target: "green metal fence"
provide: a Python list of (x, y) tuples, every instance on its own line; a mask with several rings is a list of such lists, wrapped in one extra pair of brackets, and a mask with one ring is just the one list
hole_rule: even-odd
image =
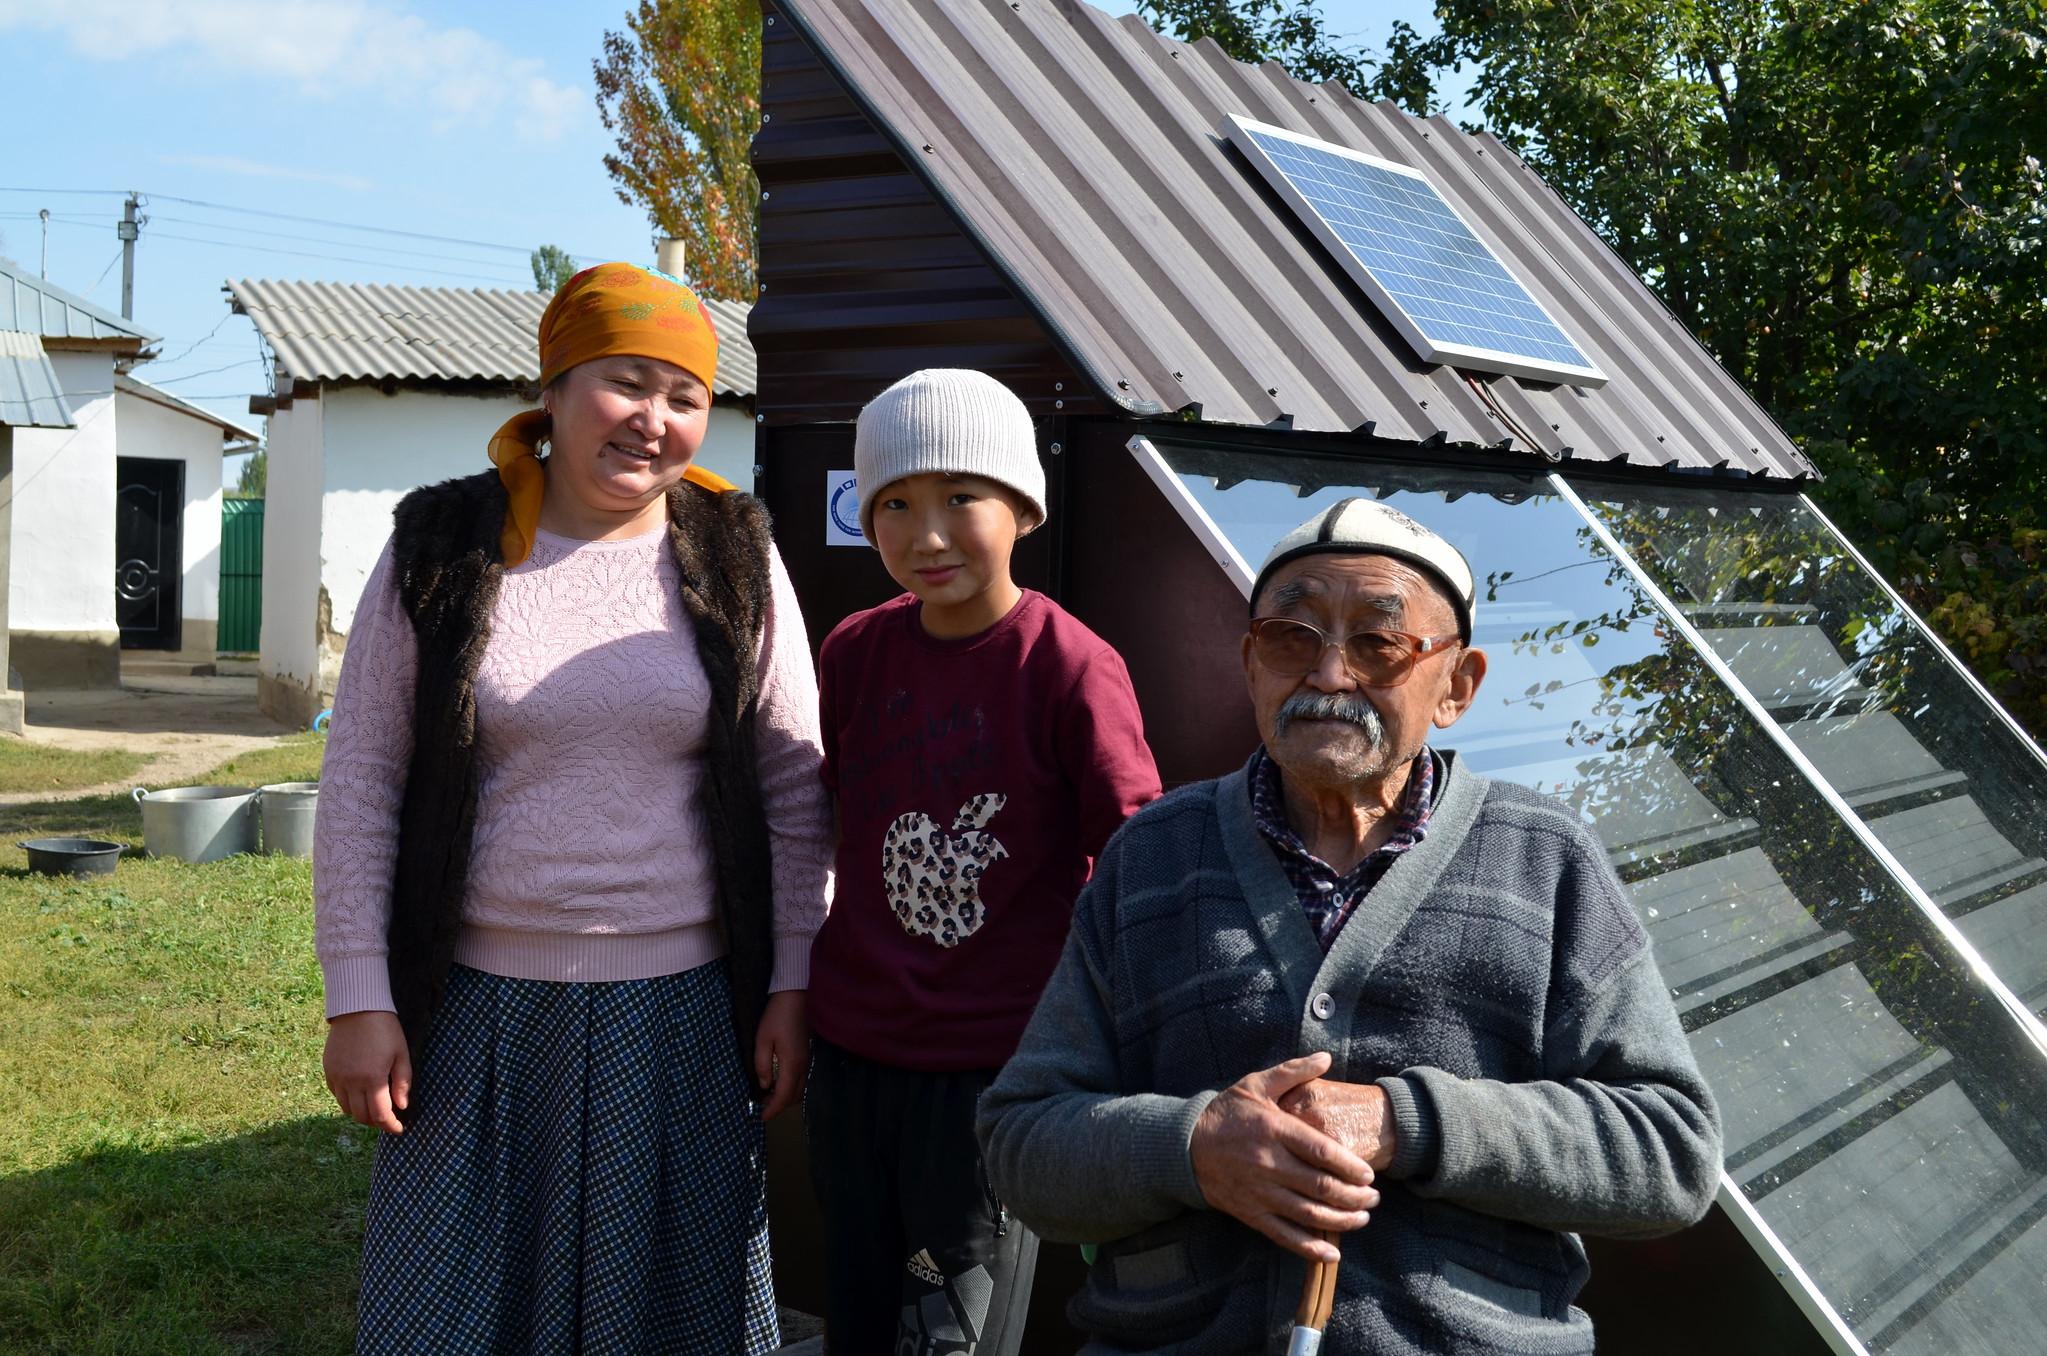
[(228, 497), (223, 500), (220, 594), (220, 620), (217, 644), (221, 652), (250, 653), (260, 650), (262, 569), (265, 500)]

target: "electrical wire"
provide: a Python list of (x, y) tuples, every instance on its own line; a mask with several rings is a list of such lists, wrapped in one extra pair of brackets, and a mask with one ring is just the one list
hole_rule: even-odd
[[(209, 210), (327, 227), (336, 229), (496, 251), (530, 258), (530, 247), (379, 226), (308, 215), (277, 212), (167, 194), (153, 194), (134, 189), (135, 196), (146, 201), (176, 203)], [(130, 190), (47, 189), (0, 185), (0, 193), (127, 197)], [(162, 218), (184, 224), (256, 234), (271, 234), (225, 222), (194, 221), (188, 218)], [(369, 242), (318, 240), (314, 243), (328, 243), (377, 252), (408, 253)], [(598, 257), (594, 253), (570, 251), (571, 257), (581, 263)], [(418, 252), (423, 257), (439, 257), (446, 261), (465, 262), (458, 258)], [(68, 224), (100, 224), (87, 220)], [(476, 260), (478, 266), (489, 267), (483, 260)], [(35, 214), (27, 214), (23, 219), (32, 219)], [(368, 261), (344, 260), (359, 263)]]
[[(370, 240), (352, 241), (240, 226), (232, 223), (152, 214), (142, 219), (149, 224), (166, 221), (203, 228), (300, 242), (336, 245), (390, 258), (392, 265), (410, 269), (420, 267), (410, 261), (419, 258), (469, 264), (487, 271), (499, 267), (498, 261), (382, 245)], [(101, 230), (109, 223), (104, 219), (73, 219), (53, 215), (50, 220), (53, 225)], [(193, 240), (197, 238), (154, 230), (143, 232), (142, 241), (157, 238)], [(30, 213), (14, 214), (0, 213), (0, 220), (38, 221), (38, 215)], [(260, 251), (263, 246), (235, 241), (207, 242)], [(506, 276), (494, 273), (452, 274), (448, 276), (502, 279)], [(358, 259), (350, 259), (345, 262), (371, 262)]]
[[(357, 231), (378, 233), (438, 243), (462, 245), (507, 252), (524, 257), (531, 255), (531, 248), (527, 247), (354, 223), (319, 217), (283, 213), (162, 194), (149, 195), (156, 201), (170, 202), (242, 214)], [(578, 258), (596, 257), (586, 254), (574, 254)]]
[(159, 386), (165, 386), (207, 375), (212, 375), (252, 363), (259, 363), (264, 360), (258, 356), (243, 359), (223, 366), (174, 377), (154, 379), (151, 384)]
[(171, 358), (162, 358), (155, 360), (166, 365), (172, 364), (190, 355), (209, 341), (233, 315), (233, 311), (226, 311), (206, 335)]
[[(374, 268), (391, 266), (389, 261), (285, 249), (239, 242), (188, 236), (170, 232), (156, 231), (150, 233), (150, 239), (173, 240), (255, 252), (355, 264)], [(524, 280), (493, 274), (469, 273), (412, 265), (409, 271), (494, 283), (501, 287), (518, 287)]]
[(369, 241), (353, 241), (241, 226), (223, 222), (155, 214), (151, 220), (216, 230), (310, 243), (328, 244), (374, 252), (472, 264), (484, 267), (498, 267), (500, 262), (450, 254), (405, 249), (393, 246), (381, 246)]
[(114, 265), (120, 262), (125, 252), (125, 245), (122, 249), (118, 249), (86, 295), (90, 296), (103, 283)]

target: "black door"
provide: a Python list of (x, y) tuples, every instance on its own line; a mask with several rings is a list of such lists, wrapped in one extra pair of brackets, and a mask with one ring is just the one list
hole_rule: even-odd
[(117, 617), (123, 649), (180, 649), (181, 645), (182, 502), (184, 465), (181, 461), (117, 457), (116, 592)]

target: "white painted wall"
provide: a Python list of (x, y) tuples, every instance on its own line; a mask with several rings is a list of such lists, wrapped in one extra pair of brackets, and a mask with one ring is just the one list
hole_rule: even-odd
[[(368, 386), (325, 391), (326, 501), (321, 524), (322, 579), (333, 602), (332, 628), (344, 634), (350, 629), (362, 588), (391, 529), (391, 514), (399, 499), (413, 487), (486, 470), (488, 439), (505, 420), (531, 406), (511, 396), (490, 399), (407, 390), (389, 397)], [(751, 417), (738, 408), (715, 406), (697, 461), (745, 489), (753, 488), (754, 429)]]
[(119, 433), (118, 456), (178, 460), (184, 462), (184, 482), (181, 613), (185, 619), (218, 622), (220, 565), (223, 432), (218, 425), (127, 390), (116, 396)]
[(412, 488), (489, 469), (486, 449), (490, 437), (505, 420), (531, 406), (512, 395), (482, 398), (405, 389), (389, 397), (372, 387), (350, 387), (323, 391), (325, 431), (325, 498), (320, 525), (321, 579), (332, 599), (332, 629), (345, 635), (351, 628), (364, 583), (391, 531), (391, 515), (399, 499)]
[(114, 582), (117, 407), (113, 392), (113, 356), (103, 352), (50, 352), (50, 360), (78, 426), (72, 429), (15, 429), (14, 438), (13, 536), (8, 624), (15, 630), (55, 632), (116, 632)]
[(264, 676), (301, 687), (311, 687), (317, 678), (318, 650), (315, 628), (320, 571), (320, 511), (325, 472), (322, 428), (323, 400), (302, 400), (269, 416), (266, 440), (267, 456), (260, 671)]
[(696, 463), (745, 490), (752, 491), (755, 487), (755, 428), (752, 416), (742, 408), (725, 405), (713, 405), (705, 439), (695, 459)]
[[(352, 628), (366, 580), (390, 534), (392, 511), (405, 493), (418, 486), (485, 470), (488, 439), (505, 420), (531, 406), (511, 395), (486, 398), (407, 389), (388, 396), (373, 387), (330, 388), (271, 416), (265, 533), (262, 673), (307, 689), (332, 679), (323, 673), (318, 630), (318, 592), (324, 586), (331, 604), (330, 629), (344, 638)], [(699, 462), (745, 489), (753, 486), (754, 424), (742, 409), (715, 406)]]

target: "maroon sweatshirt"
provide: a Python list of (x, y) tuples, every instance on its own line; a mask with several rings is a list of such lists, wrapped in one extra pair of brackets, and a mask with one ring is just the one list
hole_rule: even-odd
[(1161, 792), (1127, 671), (1118, 653), (1050, 599), (1026, 589), (1020, 602), (997, 624), (969, 638), (939, 639), (924, 632), (911, 594), (846, 619), (824, 641), (820, 669), (824, 778), (836, 798), (840, 827), (835, 901), (812, 950), (809, 1011), (822, 1037), (864, 1058), (934, 1073), (999, 1067), (1010, 1056), (1063, 947), (1073, 906), (1094, 858), (1124, 819)]

